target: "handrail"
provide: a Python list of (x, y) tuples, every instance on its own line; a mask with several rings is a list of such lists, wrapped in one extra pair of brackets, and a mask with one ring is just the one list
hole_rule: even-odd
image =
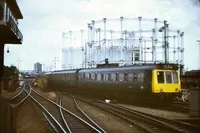
[(23, 35), (22, 34), (18, 28), (17, 24), (16, 24), (12, 18), (13, 17), (9, 17), (9, 22), (8, 20), (7, 24), (13, 31), (16, 35), (21, 41), (22, 43), (23, 39)]

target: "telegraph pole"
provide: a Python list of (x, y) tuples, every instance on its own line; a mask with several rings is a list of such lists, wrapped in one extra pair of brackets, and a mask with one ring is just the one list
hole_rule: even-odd
[(18, 66), (18, 70), (19, 72), (19, 67), (21, 60), (18, 58), (17, 62)]
[(55, 71), (56, 69), (56, 64), (59, 58), (60, 57), (55, 57), (55, 59), (53, 60), (55, 67)]

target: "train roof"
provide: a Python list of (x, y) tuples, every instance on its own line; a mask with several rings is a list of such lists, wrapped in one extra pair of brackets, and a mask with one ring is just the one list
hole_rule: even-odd
[(115, 71), (125, 71), (140, 70), (146, 70), (161, 69), (177, 69), (175, 68), (169, 64), (165, 65), (165, 67), (162, 63), (162, 65), (158, 64), (151, 64), (147, 65), (147, 64), (145, 65), (139, 65), (127, 66), (115, 67), (101, 68), (97, 68), (83, 69), (79, 71), (80, 73), (83, 72), (90, 72), (88, 71), (93, 72), (99, 72), (101, 71), (106, 72), (110, 71), (108, 72)]
[(61, 74), (70, 73), (74, 73), (78, 70), (77, 69), (74, 69), (70, 70), (62, 70), (58, 71), (54, 71), (50, 74)]
[(49, 74), (59, 74), (72, 73), (76, 73), (78, 70), (81, 74), (81, 72), (95, 72), (99, 71), (97, 72), (105, 71), (103, 72), (114, 71), (124, 71), (141, 70), (148, 70), (159, 69), (178, 70), (178, 65), (176, 64), (139, 64), (136, 65), (128, 66), (109, 67), (105, 67), (95, 68), (90, 68), (78, 69), (64, 70), (54, 71)]

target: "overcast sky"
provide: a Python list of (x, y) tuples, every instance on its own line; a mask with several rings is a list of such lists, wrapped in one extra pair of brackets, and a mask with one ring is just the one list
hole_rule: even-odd
[(76, 30), (76, 31), (87, 28), (87, 23), (93, 20), (99, 20), (105, 17), (108, 18), (118, 18), (121, 16), (134, 18), (135, 17), (141, 16), (144, 18), (157, 18), (160, 20), (166, 20), (169, 22), (170, 26), (176, 29), (179, 29), (185, 33), (184, 43), (185, 47), (185, 64), (186, 68), (193, 69), (198, 69), (198, 45), (196, 41), (198, 39), (200, 39), (200, 12), (200, 5), (196, 5), (191, 2), (196, 0), (56, 0), (18, 0), (19, 6), (24, 17), (24, 19), (19, 21), (19, 28), (23, 35), (24, 39), (22, 45), (6, 45), (5, 50), (9, 47), (10, 53), (5, 53), (5, 65), (10, 65), (12, 64), (18, 66), (18, 59), (20, 60), (19, 63), (20, 70), (32, 70), (34, 62), (39, 62), (43, 63), (47, 66), (53, 65), (53, 61), (54, 57), (59, 56), (58, 49), (59, 51), (59, 46), (62, 42), (62, 33), (71, 30)]

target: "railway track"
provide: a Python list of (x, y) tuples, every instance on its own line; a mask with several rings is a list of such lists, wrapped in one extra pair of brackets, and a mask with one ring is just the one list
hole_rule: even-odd
[(106, 111), (121, 118), (125, 120), (131, 124), (136, 126), (140, 130), (147, 132), (153, 133), (154, 132), (178, 132), (185, 133), (198, 132), (200, 129), (200, 127), (195, 125), (190, 124), (169, 119), (156, 116), (144, 113), (134, 110), (129, 109), (111, 104), (106, 103), (99, 101), (88, 101), (78, 98), (80, 100), (96, 107)]
[[(146, 107), (154, 109), (164, 110), (183, 113), (188, 113), (189, 111), (189, 103), (187, 102), (176, 101), (173, 103), (169, 105), (162, 104), (153, 102), (148, 101), (150, 102), (142, 103), (134, 103), (133, 105), (142, 107)], [(133, 104), (131, 103), (123, 103), (122, 101), (122, 104)], [(120, 101), (119, 103), (121, 103)]]
[(186, 103), (177, 101), (171, 104), (172, 105), (166, 106), (160, 105), (161, 109), (172, 111), (180, 112), (184, 113), (188, 113), (189, 111), (189, 103), (188, 102)]
[[(62, 100), (63, 98), (61, 94), (60, 93), (59, 99), (59, 103), (58, 103), (47, 98), (32, 89), (32, 93), (33, 92), (36, 94), (30, 96), (45, 112), (43, 112), (43, 115), (45, 118), (49, 123), (54, 130), (54, 131), (59, 132), (77, 132), (75, 133), (81, 132), (79, 133), (85, 132), (89, 133), (90, 132), (96, 132), (100, 133), (105, 132), (100, 128), (96, 128), (101, 126), (96, 125), (96, 127), (86, 121), (74, 113), (73, 113), (62, 106)], [(41, 103), (44, 103), (44, 101), (40, 101), (36, 100), (36, 95), (38, 100), (40, 96), (40, 100), (42, 99), (49, 102), (57, 108), (57, 114), (60, 114), (55, 117), (55, 112), (48, 111), (49, 105), (48, 106)], [(55, 122), (50, 122), (53, 120)], [(49, 118), (50, 117), (52, 118)], [(56, 125), (58, 126), (55, 126)], [(58, 127), (60, 128), (57, 128)]]
[[(103, 129), (95, 122), (81, 109), (76, 100), (73, 96), (69, 95), (64, 95), (66, 96), (62, 98), (65, 99), (62, 101), (66, 101), (65, 103), (65, 107), (69, 109), (68, 110), (72, 112), (77, 115), (77, 116), (85, 121), (85, 124), (87, 124), (94, 128), (94, 129), (98, 129), (97, 133), (98, 131), (99, 133), (99, 131), (103, 133), (105, 133), (107, 132)], [(81, 127), (75, 127), (77, 126), (73, 127), (74, 130), (78, 129), (82, 129), (80, 130), (83, 131), (85, 130), (80, 128), (83, 128)]]
[[(31, 93), (30, 85), (28, 82), (24, 82), (21, 88), (21, 91), (13, 97), (10, 99), (12, 104), (13, 104), (17, 107), (21, 105), (29, 96)], [(28, 90), (28, 88), (29, 90), (29, 91), (26, 95), (25, 91)]]

